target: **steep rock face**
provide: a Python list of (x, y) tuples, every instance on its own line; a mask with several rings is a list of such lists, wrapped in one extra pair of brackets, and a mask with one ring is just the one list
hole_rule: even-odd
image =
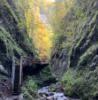
[[(98, 60), (97, 62), (98, 56), (98, 46), (97, 42), (98, 36), (97, 32), (98, 30), (98, 10), (98, 1), (96, 0), (91, 0), (89, 3), (89, 0), (76, 0), (76, 1), (73, 7), (68, 13), (62, 20), (61, 27), (63, 30), (64, 34), (61, 36), (65, 37), (66, 35), (66, 39), (63, 40), (63, 43), (59, 43), (58, 47), (55, 47), (57, 52), (52, 54), (52, 65), (58, 68), (58, 67), (61, 62), (62, 58), (60, 60), (58, 55), (56, 58), (55, 54), (56, 55), (62, 54), (62, 51), (65, 56), (65, 52), (68, 56), (65, 57), (65, 60), (64, 62), (68, 63), (67, 64), (67, 65), (65, 64), (65, 67), (72, 67), (77, 68), (82, 67), (86, 66), (84, 67), (90, 66), (88, 67), (93, 67), (93, 68), (98, 65)], [(62, 49), (61, 50), (57, 49), (65, 42), (65, 47), (62, 48), (66, 48), (67, 52)], [(74, 34), (72, 36), (68, 36), (65, 34), (70, 34), (70, 33)], [(58, 62), (57, 66), (55, 62), (55, 64), (53, 64), (54, 58), (56, 62)], [(59, 66), (62, 66), (63, 62), (62, 64)], [(66, 60), (67, 57), (68, 60), (67, 60)], [(67, 61), (69, 62), (65, 62)], [(59, 60), (56, 60), (57, 59)]]
[[(73, 45), (70, 59), (70, 67), (74, 67), (78, 66), (78, 68), (81, 67), (85, 67), (83, 66), (87, 67), (88, 66), (94, 68), (98, 65), (98, 46), (97, 42), (98, 36), (97, 31), (98, 33), (98, 1), (96, 0), (91, 0), (91, 2), (87, 2), (89, 1), (87, 0), (86, 3), (82, 0), (83, 1), (78, 2), (78, 8), (80, 4), (81, 5), (82, 13), (83, 13), (86, 15), (84, 16), (86, 20), (83, 21), (82, 17), (80, 20), (84, 22), (80, 23), (79, 22), (79, 26), (81, 26), (81, 29), (76, 32), (75, 41)], [(77, 26), (76, 31), (78, 28)]]
[[(65, 45), (65, 48), (68, 49), (68, 53), (67, 51), (68, 57), (68, 71), (66, 71), (63, 77), (63, 83), (65, 86), (65, 92), (67, 95), (74, 96), (81, 98), (84, 100), (97, 100), (98, 98), (98, 77), (98, 39), (98, 1), (96, 0), (90, 0), (92, 1), (86, 0), (76, 0), (76, 2), (72, 9), (71, 9), (67, 15), (63, 20), (61, 25), (64, 30), (64, 35), (66, 35), (67, 39), (65, 40), (65, 44), (67, 44), (68, 42), (68, 37), (66, 34), (70, 33), (74, 33), (72, 37), (69, 37), (70, 40), (71, 38), (70, 47), (69, 49), (68, 46)], [(60, 59), (58, 62), (58, 66), (60, 63)], [(60, 53), (61, 53), (62, 50), (60, 50)], [(58, 67), (56, 66), (55, 66), (56, 68)], [(59, 49), (57, 49), (58, 50), (59, 52)], [(56, 72), (55, 69), (54, 71)], [(60, 45), (62, 45), (61, 43)], [(66, 59), (65, 60), (66, 62)]]
[(26, 32), (25, 21), (25, 19), (23, 13), (20, 8), (20, 11), (18, 10), (19, 8), (14, 4), (18, 1), (12, 0), (0, 0), (0, 64), (1, 64), (8, 70), (10, 70), (12, 58), (13, 54), (16, 58), (18, 58), (22, 55), (33, 55), (32, 47), (32, 43), (28, 36)]
[(61, 77), (67, 68), (68, 62), (68, 57), (67, 50), (65, 49), (61, 49), (57, 50), (54, 50), (52, 54), (51, 61), (51, 71), (52, 71), (54, 76), (58, 78)]

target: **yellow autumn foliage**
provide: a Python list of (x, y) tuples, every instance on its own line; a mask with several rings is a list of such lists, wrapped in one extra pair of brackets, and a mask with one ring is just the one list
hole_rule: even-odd
[[(70, 3), (69, 0), (65, 0), (60, 2), (51, 2), (48, 0), (21, 0), (23, 3), (23, 5), (20, 5), (24, 7), (24, 12), (26, 20), (27, 33), (29, 34), (30, 38), (32, 38), (34, 46), (35, 46), (36, 50), (36, 51), (38, 54), (40, 59), (42, 59), (49, 58), (49, 57), (53, 43), (52, 42), (53, 34), (52, 30), (50, 26), (45, 24), (40, 17), (41, 13), (41, 10), (43, 10), (47, 16), (48, 20), (52, 26), (52, 28), (57, 28), (57, 30), (59, 25), (58, 25), (60, 21), (68, 12), (72, 7), (74, 2), (74, 0), (70, 0)], [(48, 10), (52, 7), (55, 8), (50, 11)]]
[(35, 46), (37, 49), (39, 53), (39, 57), (43, 59), (47, 58), (51, 50), (52, 44), (52, 39), (53, 33), (49, 30), (47, 28), (45, 25), (45, 24), (42, 23), (40, 19), (40, 21), (36, 23), (38, 24), (35, 26), (37, 26), (34, 31), (33, 33), (34, 35), (34, 42)]
[(25, 11), (25, 15), (26, 21), (27, 31), (30, 37), (32, 38), (34, 46), (35, 46), (36, 50), (36, 51), (38, 54), (40, 59), (47, 59), (49, 58), (49, 54), (52, 46), (52, 36), (53, 34), (50, 28), (49, 30), (45, 24), (44, 24), (40, 18), (40, 5), (41, 1), (39, 0), (34, 1), (36, 0), (26, 0), (24, 4), (25, 5), (25, 9), (24, 13)]

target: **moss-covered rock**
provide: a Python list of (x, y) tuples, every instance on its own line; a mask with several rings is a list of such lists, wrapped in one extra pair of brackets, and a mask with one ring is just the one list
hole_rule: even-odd
[(19, 12), (18, 4), (16, 7), (16, 2), (18, 1), (12, 0), (4, 0), (0, 0), (0, 61), (2, 65), (6, 68), (8, 69), (6, 70), (11, 70), (11, 66), (12, 56), (16, 56), (14, 57), (18, 58), (22, 55), (24, 56), (29, 55), (33, 55), (33, 53), (32, 42), (27, 34), (25, 24), (25, 18), (21, 9), (20, 10)]
[[(56, 47), (58, 54), (62, 54), (62, 48), (61, 50), (57, 49), (63, 46), (67, 51), (67, 55), (68, 62), (66, 66), (65, 67), (67, 66), (68, 70), (63, 77), (63, 79), (62, 79), (65, 86), (65, 93), (70, 96), (76, 96), (82, 98), (82, 100), (96, 100), (98, 99), (97, 94), (98, 90), (97, 86), (98, 82), (97, 80), (98, 74), (97, 76), (98, 58), (98, 1), (96, 0), (90, 0), (92, 1), (86, 0), (74, 0), (76, 1), (72, 8), (68, 13), (62, 20), (60, 24), (62, 25), (60, 26), (62, 30), (61, 33), (62, 33), (62, 37), (66, 37), (66, 39), (62, 41), (64, 42), (59, 42), (60, 44)], [(61, 59), (55, 61), (55, 62), (57, 61), (58, 65), (60, 64), (62, 59), (61, 57)], [(61, 67), (55, 66), (55, 69), (58, 68), (58, 70), (61, 70), (62, 66), (62, 63), (61, 66)], [(56, 73), (59, 71), (54, 70), (54, 73)], [(55, 65), (53, 62), (54, 59), (53, 59), (52, 60), (52, 64)], [(54, 58), (58, 58), (60, 57), (58, 56)], [(63, 54), (64, 56), (64, 52), (65, 52), (64, 50)], [(53, 54), (54, 55), (57, 53)], [(66, 63), (66, 58), (65, 61)]]
[[(98, 11), (97, 11), (98, 9), (97, 4), (98, 6), (98, 1), (96, 0), (91, 0), (89, 3), (89, 0), (83, 1), (85, 0), (77, 0), (76, 4), (74, 8), (73, 13), (76, 19), (72, 21), (79, 26), (75, 27), (76, 26), (70, 27), (73, 28), (75, 33), (73, 40), (75, 41), (72, 44), (72, 48), (70, 49), (69, 62), (69, 68), (72, 68), (72, 70), (66, 72), (63, 78), (65, 86), (65, 90), (68, 95), (77, 96), (83, 99), (84, 100), (90, 100), (97, 99), (97, 94), (98, 90), (97, 85), (98, 84), (97, 77), (97, 71), (98, 61), (97, 63), (98, 57), (97, 59), (98, 51), (98, 47), (97, 42), (98, 36), (97, 31), (98, 33)], [(77, 23), (74, 22), (78, 21), (77, 22)]]

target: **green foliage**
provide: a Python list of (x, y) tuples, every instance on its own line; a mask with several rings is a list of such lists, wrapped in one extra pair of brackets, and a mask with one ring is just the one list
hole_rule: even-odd
[(72, 69), (68, 69), (66, 73), (64, 75), (62, 79), (62, 83), (63, 83), (65, 89), (65, 93), (67, 93), (67, 95), (72, 96), (74, 92), (73, 87), (76, 81), (75, 78), (76, 80), (75, 76), (76, 78), (76, 72)]
[(7, 0), (3, 0), (3, 1), (0, 0), (0, 1), (5, 7), (5, 8), (11, 16), (13, 16), (16, 22), (17, 21), (18, 22), (19, 21), (18, 18), (13, 10), (9, 4)]
[(94, 56), (98, 48), (98, 45), (96, 44), (91, 46), (89, 46), (91, 47), (87, 49), (85, 53), (81, 56), (79, 62), (78, 61), (78, 66), (80, 66), (80, 65), (88, 63), (91, 59), (92, 61), (93, 56)]
[(35, 81), (30, 78), (29, 77), (25, 84), (26, 88), (31, 91), (34, 90), (38, 89), (37, 88), (37, 84), (34, 82)]
[(86, 71), (78, 71), (76, 72), (75, 70), (71, 69), (68, 70), (64, 75), (62, 79), (62, 84), (63, 82), (65, 90), (65, 94), (67, 94), (67, 95), (75, 97), (76, 96), (82, 99), (83, 100), (94, 100), (92, 99), (98, 95), (98, 68), (95, 69), (97, 70), (91, 71), (87, 69), (84, 70)]
[(6, 53), (8, 56), (12, 56), (13, 54), (13, 50), (16, 50), (18, 54), (20, 54), (24, 53), (22, 49), (20, 49), (15, 41), (14, 41), (9, 32), (7, 32), (5, 28), (1, 27), (0, 28), (0, 40), (2, 40), (3, 41), (5, 45)]
[[(25, 20), (23, 16), (23, 12), (20, 17), (20, 13), (22, 13), (16, 10), (18, 9), (14, 4), (15, 3), (13, 0), (13, 5), (15, 7), (12, 7), (12, 5), (6, 0), (2, 0), (4, 1), (1, 1), (0, 5), (4, 11), (0, 11), (0, 12), (1, 17), (5, 12), (7, 13), (9, 17), (4, 16), (6, 17), (0, 21), (4, 22), (3, 21), (4, 19), (8, 20), (7, 22), (2, 24), (0, 27), (0, 40), (3, 41), (4, 45), (6, 50), (3, 51), (7, 51), (6, 52), (5, 56), (10, 57), (12, 57), (14, 54), (19, 55), (25, 55), (33, 52), (32, 41), (31, 42), (27, 34), (26, 33), (25, 24)], [(8, 24), (9, 23), (8, 27), (4, 27)], [(19, 33), (19, 34), (17, 33), (18, 31)], [(14, 28), (13, 26), (14, 24)], [(17, 28), (17, 32), (16, 30)], [(2, 51), (1, 49), (0, 51)]]
[(26, 81), (23, 87), (22, 88), (23, 94), (25, 99), (28, 100), (33, 100), (33, 98), (36, 98), (37, 94), (36, 92), (38, 88), (38, 86), (36, 82), (35, 82), (30, 76)]

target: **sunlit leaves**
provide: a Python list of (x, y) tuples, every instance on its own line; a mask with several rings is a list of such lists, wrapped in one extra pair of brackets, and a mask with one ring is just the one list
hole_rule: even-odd
[(35, 46), (38, 50), (38, 51), (40, 58), (44, 59), (47, 58), (48, 54), (49, 55), (52, 45), (52, 32), (47, 29), (47, 27), (42, 23), (40, 22), (36, 24), (36, 27), (34, 31), (34, 40)]
[(25, 15), (26, 21), (27, 31), (29, 35), (32, 39), (37, 53), (38, 54), (40, 59), (44, 59), (49, 58), (49, 54), (52, 46), (52, 37), (53, 33), (52, 32), (50, 28), (49, 30), (49, 27), (43, 23), (43, 22), (40, 18), (40, 13), (42, 5), (46, 4), (45, 3), (45, 0), (43, 0), (43, 2), (39, 0), (28, 0), (25, 2), (24, 0), (25, 8)]

